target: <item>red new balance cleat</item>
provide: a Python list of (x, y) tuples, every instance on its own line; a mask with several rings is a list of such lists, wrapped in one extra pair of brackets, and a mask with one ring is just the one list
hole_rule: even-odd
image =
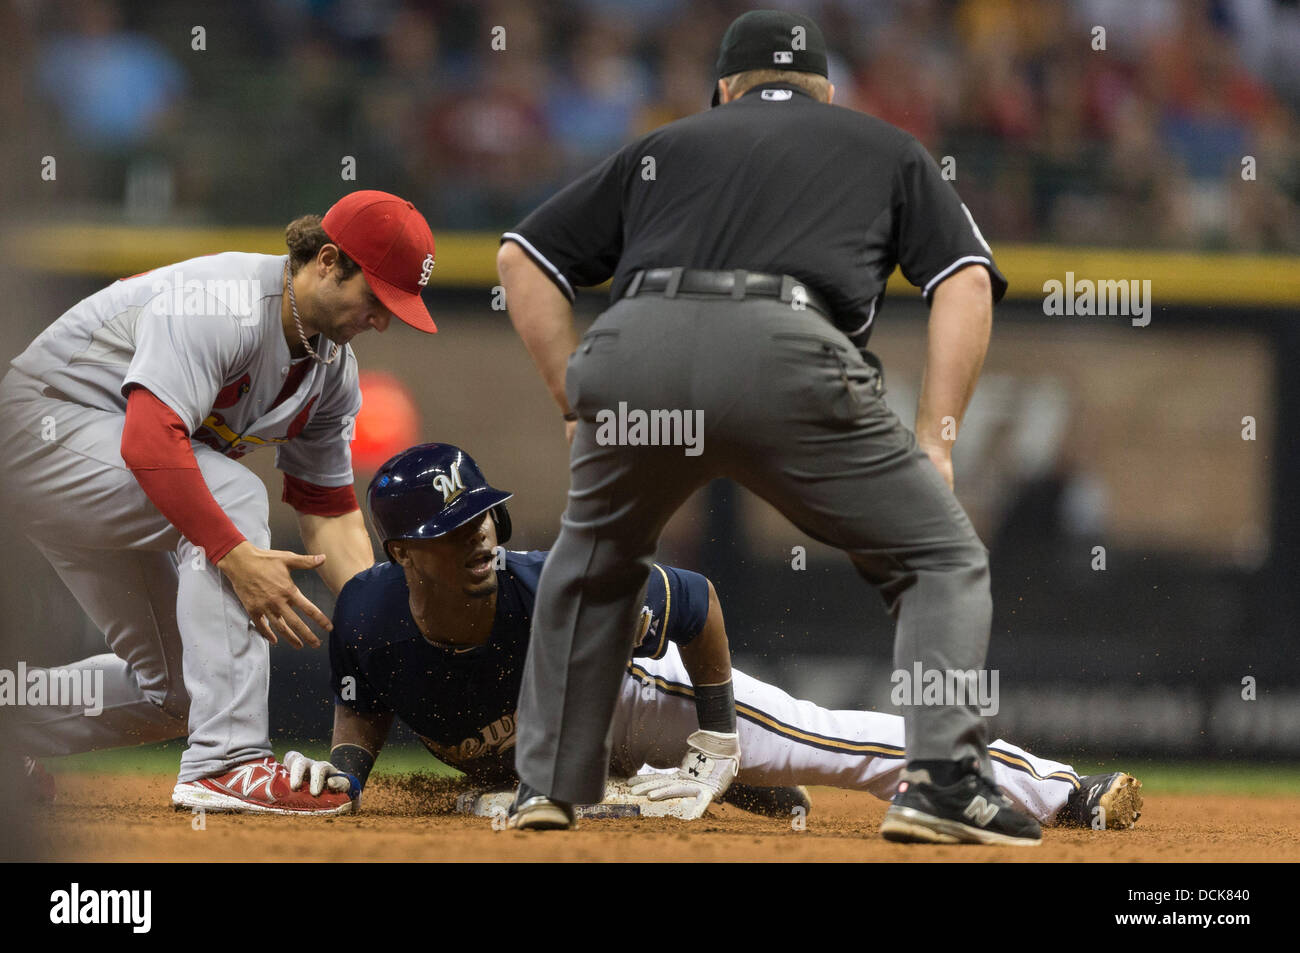
[(53, 804), (56, 799), (56, 785), (54, 777), (37, 760), (24, 755), (22, 773), (23, 780), (22, 797), (31, 803), (40, 804)]
[(288, 769), (271, 756), (241, 764), (221, 775), (177, 784), (173, 790), (172, 803), (177, 810), (200, 809), (207, 811), (322, 816), (346, 814), (354, 810), (355, 802), (349, 793), (327, 790), (315, 797), (306, 789), (295, 791), (290, 789)]

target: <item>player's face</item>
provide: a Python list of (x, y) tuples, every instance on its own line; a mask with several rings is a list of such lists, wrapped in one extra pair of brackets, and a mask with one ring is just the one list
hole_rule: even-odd
[(359, 271), (346, 280), (340, 281), (334, 268), (319, 285), (318, 329), (330, 340), (340, 345), (346, 344), (356, 335), (372, 328), (382, 333), (388, 326), (394, 315), (374, 295), (364, 275)]
[(489, 512), (442, 537), (432, 540), (417, 540), (399, 544), (407, 555), (410, 567), (422, 583), (473, 598), (486, 598), (497, 590), (494, 549), (497, 544), (496, 526)]

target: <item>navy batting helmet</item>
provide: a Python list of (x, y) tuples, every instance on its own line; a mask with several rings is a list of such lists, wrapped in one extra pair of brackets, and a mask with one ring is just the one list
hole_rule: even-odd
[(497, 529), (498, 542), (505, 543), (511, 535), (511, 522), (505, 503), (513, 494), (493, 488), (487, 483), (475, 461), (460, 448), (448, 444), (430, 443), (413, 446), (391, 458), (377, 471), (368, 488), (368, 502), (374, 522), (390, 559), (388, 544), (391, 540), (438, 538), (490, 511)]

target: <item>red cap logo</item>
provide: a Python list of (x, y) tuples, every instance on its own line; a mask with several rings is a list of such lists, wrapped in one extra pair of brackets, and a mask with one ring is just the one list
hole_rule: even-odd
[(373, 292), (390, 311), (407, 324), (430, 333), (436, 332), (436, 326), (420, 296), (421, 289), (427, 285), (434, 262), (434, 238), (426, 221), (410, 202), (389, 193), (373, 190), (351, 192), (334, 204), (323, 217), (322, 226), (333, 242), (360, 266)]

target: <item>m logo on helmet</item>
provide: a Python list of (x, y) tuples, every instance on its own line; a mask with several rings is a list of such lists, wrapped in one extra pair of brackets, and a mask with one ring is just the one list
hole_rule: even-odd
[(453, 463), (450, 468), (450, 474), (439, 474), (434, 477), (432, 482), (434, 487), (442, 492), (444, 497), (444, 505), (449, 504), (459, 496), (465, 489), (462, 479), (459, 473), (459, 463)]
[(433, 254), (429, 253), (425, 258), (422, 264), (421, 276), (418, 282), (419, 287), (426, 287), (431, 277), (431, 272), (435, 262)]
[(773, 56), (773, 62), (777, 65), (791, 65), (794, 61), (793, 51), (774, 51)]

